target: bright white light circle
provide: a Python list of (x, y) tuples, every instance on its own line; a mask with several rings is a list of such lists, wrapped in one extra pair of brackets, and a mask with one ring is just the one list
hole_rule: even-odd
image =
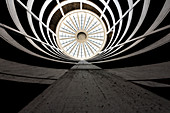
[(106, 28), (104, 23), (99, 17), (99, 16), (94, 13), (90, 11), (84, 10), (76, 10), (71, 12), (70, 12), (63, 17), (59, 22), (56, 29), (57, 38), (57, 42), (61, 50), (62, 48), (63, 52), (63, 53), (75, 59), (82, 60), (88, 59), (93, 57), (99, 53), (103, 48), (106, 42)]

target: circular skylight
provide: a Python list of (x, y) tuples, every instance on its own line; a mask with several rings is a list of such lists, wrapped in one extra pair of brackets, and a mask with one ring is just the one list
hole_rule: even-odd
[(61, 50), (62, 49), (64, 53), (64, 54), (75, 59), (82, 60), (91, 58), (98, 54), (103, 48), (106, 42), (106, 29), (105, 25), (101, 19), (97, 15), (92, 12), (85, 10), (76, 10), (74, 11), (73, 11), (64, 16), (60, 21), (56, 29), (57, 38), (57, 42)]

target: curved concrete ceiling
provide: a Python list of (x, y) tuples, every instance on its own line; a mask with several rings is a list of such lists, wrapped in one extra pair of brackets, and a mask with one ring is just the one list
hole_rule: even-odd
[[(92, 37), (94, 40), (86, 39), (90, 42), (86, 47), (89, 51), (83, 50), (83, 46), (69, 46), (69, 50), (79, 51), (79, 52), (87, 55), (90, 50), (92, 55), (94, 53), (94, 57), (85, 60), (89, 62), (94, 63), (101, 63), (114, 61), (123, 59), (127, 58), (150, 51), (167, 43), (170, 41), (169, 34), (168, 29), (169, 31), (170, 26), (163, 21), (170, 17), (168, 17), (170, 9), (170, 1), (168, 0), (160, 1), (162, 2), (158, 5), (149, 0), (128, 0), (125, 2), (114, 0), (98, 0), (100, 1), (92, 0), (93, 1), (85, 0), (55, 0), (57, 1), (49, 0), (44, 1), (28, 0), (29, 1), (17, 0), (12, 1), (10, 0), (5, 0), (6, 5), (7, 9), (5, 9), (10, 15), (12, 21), (15, 26), (11, 26), (6, 24), (7, 22), (3, 21), (0, 23), (1, 29), (0, 27), (1, 38), (17, 48), (25, 52), (38, 57), (41, 58), (56, 62), (74, 64), (76, 64), (79, 60), (74, 58), (67, 54), (65, 54), (64, 50), (60, 47), (56, 40), (59, 38), (55, 31), (58, 24), (61, 18), (65, 18), (68, 13), (75, 10), (89, 10), (96, 14), (100, 19), (104, 22), (107, 29), (107, 41), (102, 50), (101, 49), (96, 56), (94, 47), (98, 47), (99, 42), (96, 42), (96, 40), (100, 40), (100, 35), (97, 34)], [(163, 32), (166, 31), (165, 35), (156, 39), (155, 40), (153, 36), (153, 40), (149, 45), (142, 43), (148, 40), (147, 38), (157, 33)], [(24, 39), (17, 39), (15, 35), (11, 35), (11, 31), (23, 36)], [(84, 24), (88, 24), (88, 20), (84, 16), (80, 21), (84, 20)], [(65, 45), (69, 45), (74, 41), (70, 40), (62, 43), (67, 44)], [(68, 29), (73, 29), (71, 24), (68, 24)], [(150, 15), (152, 11), (156, 11), (155, 12), (154, 16)], [(142, 44), (143, 44), (141, 48), (137, 48), (136, 46)], [(90, 24), (92, 28), (95, 27), (95, 24)], [(25, 45), (29, 43), (30, 48)], [(35, 51), (31, 48), (34, 48), (38, 51)], [(92, 19), (88, 19), (93, 23)], [(76, 23), (71, 23), (75, 26)], [(157, 7), (157, 10), (153, 8)], [(25, 40), (23, 41), (17, 41), (19, 40)], [(145, 28), (142, 26), (147, 26)], [(80, 27), (80, 24), (77, 26)], [(134, 49), (134, 51), (130, 50)], [(149, 23), (147, 22), (152, 21)]]

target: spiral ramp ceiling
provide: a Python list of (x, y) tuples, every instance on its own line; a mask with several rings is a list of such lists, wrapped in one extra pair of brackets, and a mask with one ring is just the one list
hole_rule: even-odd
[[(11, 62), (10, 60), (3, 60), (7, 57), (14, 57), (12, 56), (6, 56), (0, 60), (0, 79), (5, 80), (29, 83), (47, 84), (52, 85), (36, 98), (23, 109), (19, 112), (34, 112), (38, 113), (47, 112), (58, 113), (63, 111), (65, 113), (74, 111), (72, 107), (81, 112), (98, 113), (126, 112), (130, 113), (135, 112), (150, 112), (169, 113), (169, 101), (151, 93), (138, 87), (134, 86), (130, 82), (151, 87), (163, 87), (170, 88), (169, 83), (164, 84), (162, 81), (170, 78), (169, 61), (158, 64), (125, 68), (103, 70), (93, 64), (103, 67), (114, 68), (113, 64), (119, 65), (117, 62), (134, 64), (136, 57), (143, 62), (148, 62), (152, 57), (147, 57), (150, 55), (154, 55), (153, 51), (159, 50), (156, 55), (168, 52), (170, 37), (169, 31), (170, 29), (170, 0), (163, 0), (159, 1), (149, 0), (4, 0), (0, 4), (1, 13), (0, 20), (0, 34), (1, 40), (0, 44), (6, 42), (16, 48), (8, 51), (3, 50), (2, 54), (11, 53), (8, 55), (27, 53), (25, 58), (21, 56), (24, 62), (38, 62), (42, 64), (45, 62), (52, 62), (58, 69), (46, 68), (51, 64), (46, 63), (44, 67), (39, 66), (32, 66), (15, 62)], [(88, 69), (92, 68), (98, 70), (74, 70), (75, 68)], [(127, 103), (131, 100), (135, 101), (126, 109)], [(35, 56), (37, 60), (29, 61), (25, 61), (32, 58), (30, 56)], [(126, 94), (135, 96), (133, 98), (129, 98)], [(138, 58), (139, 55), (144, 55), (147, 54), (146, 57), (142, 57)], [(83, 99), (88, 105), (81, 104)], [(117, 94), (123, 97), (114, 98)], [(120, 102), (122, 98), (123, 98), (125, 105)], [(50, 107), (54, 105), (58, 105), (59, 102), (59, 106), (52, 108)], [(85, 94), (81, 95), (81, 91), (85, 91)], [(62, 103), (58, 97), (62, 99), (65, 104)], [(60, 69), (59, 67), (63, 68), (65, 65), (66, 69)], [(78, 110), (80, 106), (84, 110)], [(97, 88), (92, 86), (96, 83)], [(110, 86), (116, 86), (115, 89)], [(134, 103), (139, 100), (138, 104)], [(16, 52), (17, 48), (20, 52)], [(116, 94), (113, 89), (118, 92)], [(61, 95), (57, 91), (61, 91)], [(89, 96), (90, 92), (93, 96)], [(40, 97), (44, 95), (44, 99)], [(89, 102), (85, 100), (89, 98)], [(42, 102), (41, 106), (38, 102)], [(117, 101), (117, 105), (113, 104)], [(72, 67), (73, 70), (68, 70)], [(123, 78), (122, 81), (119, 77)], [(68, 101), (69, 99), (74, 101)], [(169, 57), (168, 53), (166, 56)], [(72, 80), (67, 80), (68, 78)]]
[[(40, 1), (38, 2), (34, 0), (25, 1), (15, 0), (14, 1), (6, 0), (6, 6), (14, 25), (15, 26), (6, 25), (5, 23), (1, 23), (1, 37), (9, 43), (19, 49), (25, 52), (38, 57), (56, 62), (58, 62), (74, 64), (80, 60), (86, 60), (92, 63), (101, 63), (119, 60), (123, 59), (147, 52), (169, 42), (168, 32), (164, 37), (152, 39), (153, 40), (150, 44), (146, 45), (144, 44), (149, 36), (169, 29), (169, 25), (165, 24), (164, 20), (168, 16), (169, 12), (169, 0), (164, 0), (161, 4), (158, 12), (155, 12), (154, 18), (152, 22), (142, 30), (147, 19), (148, 14), (153, 3), (149, 0), (127, 0), (126, 2), (113, 0), (109, 0), (107, 1), (103, 0), (95, 1), (81, 0), (73, 1), (69, 0), (59, 1), (60, 0), (52, 1), (54, 0)], [(16, 38), (7, 32), (14, 32), (21, 36)], [(143, 47), (137, 48), (138, 44), (143, 44)], [(7, 30), (4, 32), (2, 31)]]

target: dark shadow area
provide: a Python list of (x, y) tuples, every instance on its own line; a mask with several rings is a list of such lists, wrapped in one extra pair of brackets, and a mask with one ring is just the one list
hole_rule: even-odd
[(0, 106), (1, 104), (0, 112), (3, 113), (17, 113), (25, 106), (30, 102), (36, 97), (44, 91), (49, 85), (39, 84), (24, 83), (11, 81), (1, 80), (0, 81), (0, 91), (1, 89), (0, 96)]
[(158, 79), (152, 80), (152, 81), (160, 83), (166, 84), (170, 85), (170, 78), (166, 78), (162, 79)]
[(70, 64), (66, 64), (50, 61), (36, 57), (26, 53), (18, 49), (7, 43), (7, 42), (0, 38), (0, 52), (1, 50), (0, 58), (11, 61), (17, 62), (19, 63), (31, 65), (43, 67), (53, 68), (62, 69), (69, 69), (74, 65)]
[(151, 92), (164, 98), (170, 100), (170, 95), (169, 97), (170, 93), (170, 87), (151, 87), (139, 84), (135, 83), (133, 83), (149, 91), (151, 91)]
[(160, 63), (170, 61), (170, 54), (166, 51), (168, 51), (170, 47), (170, 43), (168, 43), (160, 47), (145, 53), (135, 56), (124, 59), (111, 62), (96, 64), (94, 64), (104, 69), (118, 68), (129, 67), (137, 66), (146, 65)]

